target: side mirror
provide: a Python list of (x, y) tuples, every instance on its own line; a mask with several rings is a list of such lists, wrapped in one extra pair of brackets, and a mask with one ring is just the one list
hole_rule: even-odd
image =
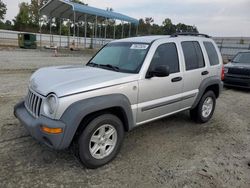
[(169, 76), (170, 72), (170, 70), (168, 66), (164, 65), (159, 65), (153, 68), (154, 69), (149, 70), (146, 76), (146, 78), (159, 77), (165, 77)]

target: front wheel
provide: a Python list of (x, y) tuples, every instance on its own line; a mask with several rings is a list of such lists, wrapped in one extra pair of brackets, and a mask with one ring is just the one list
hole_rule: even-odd
[(120, 119), (114, 115), (110, 114), (103, 114), (93, 119), (87, 126), (83, 131), (79, 138), (78, 143), (79, 153), (79, 157), (81, 161), (86, 167), (94, 169), (104, 165), (113, 160), (119, 151), (123, 140), (124, 134), (124, 130), (123, 125)]
[(216, 103), (216, 97), (213, 91), (207, 91), (202, 97), (200, 101), (195, 109), (190, 110), (190, 115), (192, 119), (199, 123), (205, 123), (209, 121), (213, 115), (215, 109)]

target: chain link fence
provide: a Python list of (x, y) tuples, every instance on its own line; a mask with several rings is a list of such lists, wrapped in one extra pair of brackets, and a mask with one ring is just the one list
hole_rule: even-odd
[[(99, 48), (105, 44), (112, 40), (113, 39), (95, 38), (88, 38), (80, 37), (66, 36), (52, 35), (46, 34), (32, 33), (36, 35), (37, 39), (37, 46), (40, 47), (55, 47), (55, 46), (63, 48), (68, 48), (74, 43), (76, 48), (91, 48), (89, 47)], [(246, 51), (250, 50), (250, 37), (216, 37), (212, 38), (214, 39), (218, 46), (223, 57), (224, 61), (226, 61), (231, 58), (239, 52), (242, 51)], [(0, 45), (3, 46), (18, 46), (18, 33), (22, 32), (4, 30), (0, 30)]]
[[(69, 48), (73, 45), (77, 48), (99, 48), (110, 41), (111, 41), (111, 39), (97, 38), (88, 38), (80, 37), (66, 36), (54, 35), (46, 34), (34, 33), (30, 33), (36, 35), (37, 42), (37, 46), (40, 47), (52, 47)], [(0, 30), (0, 46), (12, 46), (17, 47), (18, 45), (18, 34), (21, 33), (26, 33), (24, 32), (12, 31), (4, 30)]]
[(224, 62), (226, 62), (234, 56), (239, 52), (250, 51), (250, 37), (217, 37), (213, 38), (216, 43), (217, 43), (218, 47), (219, 48), (224, 60)]

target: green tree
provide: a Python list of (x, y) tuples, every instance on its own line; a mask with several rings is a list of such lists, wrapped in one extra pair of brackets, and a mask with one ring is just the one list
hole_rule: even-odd
[(18, 14), (13, 21), (14, 23), (14, 29), (19, 30), (23, 30), (25, 31), (29, 27), (31, 22), (29, 12), (29, 4), (24, 2), (23, 1), (20, 5), (19, 3), (19, 12)]
[(12, 25), (11, 21), (8, 20), (4, 23), (2, 20), (4, 19), (6, 12), (7, 11), (6, 4), (3, 3), (2, 0), (0, 0), (0, 29), (5, 29), (10, 30), (12, 29)]
[(7, 5), (3, 3), (2, 0), (0, 0), (0, 21), (3, 20), (7, 10), (6, 6)]
[(151, 17), (147, 17), (145, 18), (145, 22), (147, 33), (147, 34), (151, 34), (152, 30), (152, 26), (151, 25), (154, 21), (155, 20)]
[[(114, 26), (115, 22), (115, 20), (113, 19), (107, 19), (107, 23), (106, 24), (113, 26)], [(111, 7), (107, 7), (106, 10), (107, 11), (113, 12), (115, 10)]]
[(107, 7), (106, 10), (106, 11), (110, 11), (113, 12), (115, 10), (111, 7)]
[(164, 33), (162, 27), (157, 24), (153, 24), (152, 26), (152, 30), (151, 34), (156, 35), (163, 35)]
[(198, 33), (198, 31), (196, 27), (194, 26), (187, 25), (182, 23), (178, 23), (176, 26), (176, 31), (179, 32), (191, 32)]
[(38, 28), (39, 24), (39, 12), (40, 6), (41, 8), (40, 1), (38, 0), (31, 0), (31, 4), (29, 6), (29, 12), (32, 26)]
[[(31, 0), (31, 4), (23, 2), (20, 4), (19, 5), (19, 12), (13, 21), (14, 23), (14, 29), (24, 31), (29, 31), (38, 32), (39, 26), (39, 20), (40, 18), (39, 13), (39, 9), (43, 6), (49, 1), (47, 0)], [(44, 24), (47, 24), (46, 19), (43, 19)]]
[(146, 35), (147, 27), (145, 22), (144, 19), (141, 18), (140, 20), (139, 18), (138, 32), (139, 30), (138, 35), (142, 35), (140, 36), (145, 35)]
[[(44, 6), (49, 0), (31, 0), (31, 2), (29, 6), (29, 13), (31, 18), (31, 22), (33, 26), (33, 27), (38, 28), (39, 26), (39, 21), (40, 17), (39, 13), (40, 7), (41, 9), (43, 5)], [(46, 21), (44, 20), (43, 20), (44, 22)]]
[(176, 32), (198, 32), (197, 28), (194, 26), (187, 25), (182, 23), (180, 23), (176, 25), (172, 23), (171, 19), (167, 18), (162, 22), (162, 25), (155, 24), (152, 22), (154, 22), (153, 18), (149, 17), (150, 18), (140, 19), (139, 22), (139, 32), (138, 34), (143, 36), (144, 35), (152, 35), (150, 34), (157, 35), (170, 35)]
[(6, 20), (6, 22), (4, 24), (4, 29), (8, 30), (12, 30), (13, 28), (12, 22), (10, 20)]
[(172, 19), (166, 18), (163, 22), (163, 26), (164, 34), (168, 35), (172, 34), (176, 32), (176, 26), (174, 25), (173, 24), (171, 20)]

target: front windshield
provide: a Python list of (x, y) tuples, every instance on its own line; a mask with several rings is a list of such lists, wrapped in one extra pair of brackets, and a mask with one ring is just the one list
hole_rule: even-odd
[(233, 60), (233, 63), (237, 63), (250, 64), (250, 52), (248, 53), (240, 53), (237, 55), (236, 56)]
[(138, 73), (144, 60), (146, 55), (149, 48), (149, 44), (143, 43), (120, 42), (119, 42), (114, 42), (116, 43), (112, 43), (108, 44), (95, 55), (90, 61), (87, 65), (87, 66), (91, 66), (96, 67), (122, 72), (131, 73)]

